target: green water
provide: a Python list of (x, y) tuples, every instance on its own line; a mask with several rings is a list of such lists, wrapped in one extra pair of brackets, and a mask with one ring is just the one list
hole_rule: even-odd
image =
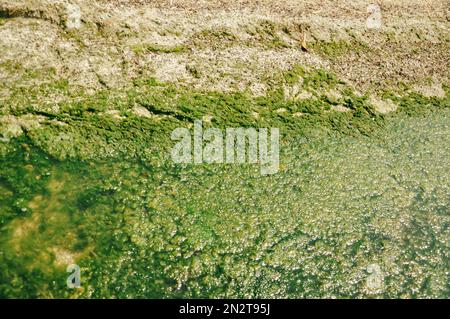
[[(154, 167), (132, 160), (110, 160), (86, 162), (56, 160), (30, 145), (25, 138), (16, 142), (16, 151), (1, 159), (0, 188), (0, 297), (265, 297), (278, 298), (321, 297), (449, 297), (449, 185), (448, 162), (450, 155), (449, 110), (410, 117), (401, 115), (386, 121), (386, 125), (370, 136), (316, 133), (281, 143), (280, 173), (270, 176), (261, 176), (257, 165), (199, 165), (177, 166), (169, 162)], [(66, 288), (66, 265), (75, 263), (81, 266), (81, 289)], [(373, 264), (379, 267), (376, 287), (368, 285)]]

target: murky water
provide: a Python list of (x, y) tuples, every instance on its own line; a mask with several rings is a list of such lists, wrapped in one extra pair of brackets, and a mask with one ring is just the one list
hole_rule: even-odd
[[(0, 295), (11, 297), (250, 297), (449, 297), (449, 185), (448, 162), (450, 155), (449, 111), (419, 117), (398, 117), (371, 137), (332, 136), (321, 133), (281, 145), (281, 166), (279, 174), (261, 177), (258, 166), (203, 165), (180, 167), (169, 163), (158, 168), (147, 167), (141, 163), (116, 161), (89, 163), (57, 162), (28, 146), (18, 144), (16, 153), (1, 161), (0, 191)], [(66, 287), (66, 265), (75, 263), (81, 266), (81, 289), (71, 290)]]

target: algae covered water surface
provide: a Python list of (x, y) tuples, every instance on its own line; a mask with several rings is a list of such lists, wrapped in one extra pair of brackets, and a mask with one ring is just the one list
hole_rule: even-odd
[[(27, 137), (14, 140), (14, 151), (1, 158), (0, 189), (0, 297), (151, 297), (288, 297), (449, 297), (449, 186), (448, 161), (450, 154), (449, 110), (444, 109), (415, 116), (399, 115), (386, 120), (386, 126), (369, 135), (326, 134), (318, 128), (306, 136), (294, 138), (281, 144), (280, 173), (262, 177), (256, 165), (175, 165), (169, 161), (154, 165), (127, 158), (91, 161), (58, 160), (33, 145)], [(81, 289), (67, 289), (67, 265), (75, 263), (81, 267)]]
[[(450, 143), (450, 78), (448, 1), (362, 1), (211, 0), (207, 1), (95, 0), (0, 0), (0, 298), (450, 298), (449, 173)], [(205, 132), (248, 129), (255, 134), (234, 150), (250, 149), (249, 164), (197, 163), (210, 157), (197, 151), (195, 129), (199, 121)], [(174, 132), (193, 132), (190, 154), (196, 164), (180, 164), (172, 155), (175, 148)], [(279, 132), (279, 157), (265, 156), (259, 131)], [(273, 164), (272, 175), (264, 175), (264, 164)]]

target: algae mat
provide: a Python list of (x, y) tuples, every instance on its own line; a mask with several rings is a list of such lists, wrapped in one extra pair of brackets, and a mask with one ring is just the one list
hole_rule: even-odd
[[(281, 145), (280, 173), (261, 177), (258, 167), (247, 165), (192, 165), (178, 166), (168, 163), (155, 166), (132, 160), (72, 161), (55, 159), (35, 148), (24, 137), (15, 141), (15, 151), (1, 158), (0, 185), (0, 297), (151, 297), (288, 297), (449, 297), (449, 187), (448, 160), (450, 156), (449, 112), (447, 108), (413, 116), (399, 115), (387, 120), (384, 128), (368, 136), (360, 135), (324, 134), (319, 130), (307, 137), (293, 139)], [(81, 289), (68, 289), (66, 266), (76, 262), (81, 268)]]

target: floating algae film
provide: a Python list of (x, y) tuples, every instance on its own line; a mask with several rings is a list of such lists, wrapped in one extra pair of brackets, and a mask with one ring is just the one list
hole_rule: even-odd
[[(390, 297), (448, 297), (449, 186), (448, 163), (450, 152), (449, 110), (435, 113), (414, 117), (396, 117), (374, 136), (333, 136), (316, 134), (308, 139), (297, 139), (282, 147), (280, 173), (270, 176), (261, 176), (257, 168), (247, 165), (192, 165), (181, 168), (171, 165), (156, 168), (132, 161), (73, 162), (56, 160), (22, 141), (16, 145), (16, 151), (1, 160), (1, 281), (0, 292), (2, 296), (25, 297), (248, 297), (357, 297), (375, 295)], [(66, 266), (73, 263), (81, 266), (82, 289), (74, 291), (66, 289)]]
[[(199, 309), (210, 309), (196, 299), (234, 299), (229, 303), (258, 313), (279, 301), (259, 299), (348, 298), (450, 298), (450, 63), (449, 0), (368, 1), (364, 0), (207, 0), (0, 0), (0, 298), (177, 299), (166, 310), (182, 315), (195, 302)], [(256, 299), (248, 304), (239, 299)]]

